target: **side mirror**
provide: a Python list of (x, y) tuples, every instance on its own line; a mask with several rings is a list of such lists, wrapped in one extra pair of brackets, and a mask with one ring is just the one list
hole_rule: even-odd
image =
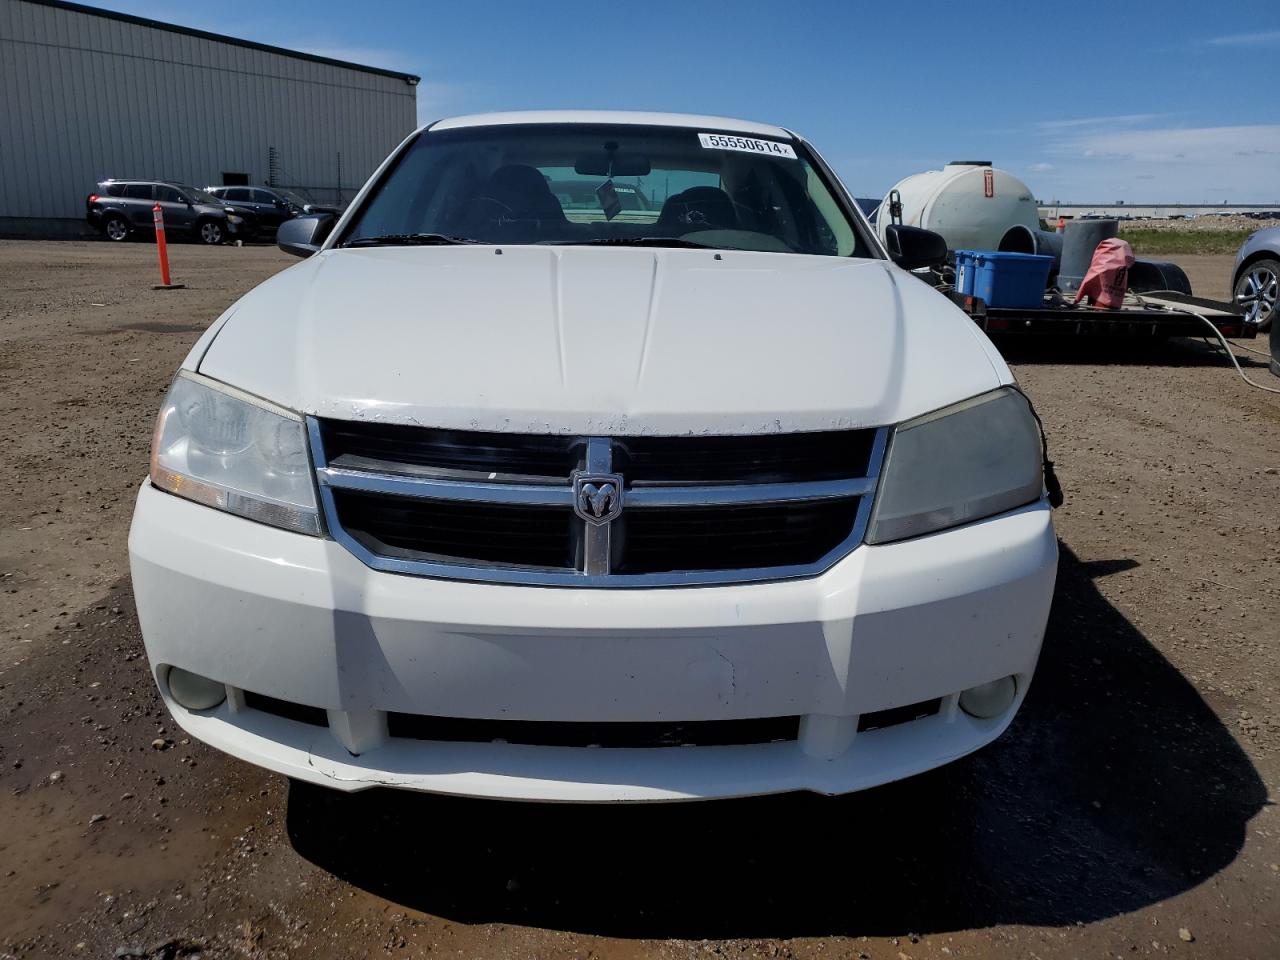
[(324, 214), (298, 217), (284, 221), (278, 229), (276, 237), (279, 248), (293, 256), (307, 257), (316, 252), (324, 242), (337, 220), (332, 215)]
[(940, 266), (946, 262), (948, 253), (946, 240), (939, 234), (929, 230), (897, 224), (886, 226), (885, 243), (891, 258), (898, 266), (908, 270), (930, 267)]

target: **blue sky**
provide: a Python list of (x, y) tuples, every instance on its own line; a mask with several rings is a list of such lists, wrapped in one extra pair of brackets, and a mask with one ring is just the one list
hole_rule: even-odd
[(1280, 1), (1210, 0), (1023, 2), (728, 2), (648, 0), (645, 4), (406, 0), (219, 0), (106, 0), (103, 7), (301, 50), (420, 74), (419, 119), (493, 110), (548, 108), (646, 109), (719, 114), (779, 123), (808, 136), (857, 195), (881, 196), (898, 178), (957, 159), (988, 159), (1022, 177), (1041, 199), (1111, 202), (1280, 202)]

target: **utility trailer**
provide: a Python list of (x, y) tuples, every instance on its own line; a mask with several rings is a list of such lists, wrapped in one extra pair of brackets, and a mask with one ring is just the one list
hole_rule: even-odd
[(1240, 310), (1231, 303), (1165, 291), (1141, 294), (1140, 302), (1128, 303), (1116, 310), (1074, 304), (1053, 292), (1045, 294), (1041, 308), (991, 308), (980, 298), (955, 292), (947, 295), (985, 331), (992, 334), (1086, 335), (1110, 336), (1204, 337), (1208, 332), (1200, 320), (1182, 311), (1198, 314), (1212, 323), (1225, 338), (1250, 339), (1257, 336), (1256, 328), (1246, 322)]

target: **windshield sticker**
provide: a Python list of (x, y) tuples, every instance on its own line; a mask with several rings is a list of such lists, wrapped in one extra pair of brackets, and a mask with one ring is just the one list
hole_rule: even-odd
[(699, 139), (702, 147), (706, 149), (716, 149), (731, 150), (768, 155), (792, 159), (797, 159), (795, 151), (789, 144), (730, 135), (699, 133)]

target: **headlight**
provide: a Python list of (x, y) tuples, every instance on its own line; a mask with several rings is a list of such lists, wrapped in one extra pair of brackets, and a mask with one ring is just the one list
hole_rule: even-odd
[(209, 379), (184, 371), (173, 381), (159, 416), (152, 444), (150, 478), (157, 487), (197, 502), (276, 527), (315, 536), (321, 532), (304, 422), (298, 415)]
[(1002, 388), (899, 425), (893, 434), (881, 473), (878, 493), (866, 540), (870, 543), (881, 543), (914, 537), (988, 517), (1035, 501), (1043, 494), (1042, 448), (1037, 424), (1026, 397), (1012, 388)]

